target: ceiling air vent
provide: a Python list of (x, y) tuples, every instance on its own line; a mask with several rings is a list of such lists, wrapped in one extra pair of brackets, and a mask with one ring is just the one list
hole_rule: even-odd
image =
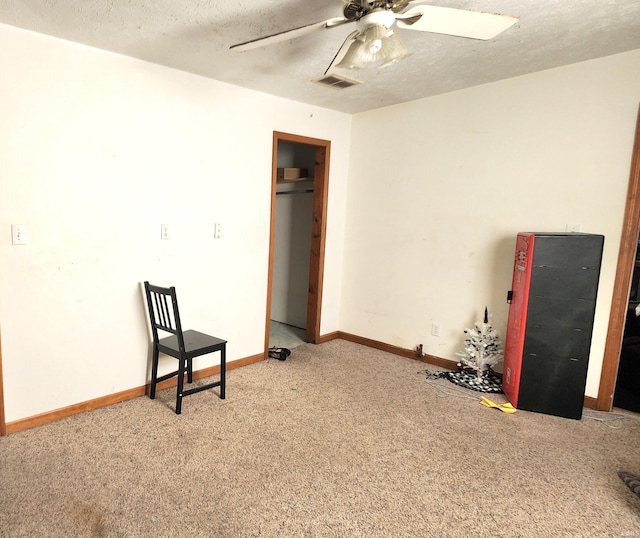
[(316, 80), (315, 82), (339, 89), (345, 89), (355, 85), (361, 84), (361, 82), (356, 80), (352, 79), (333, 73)]

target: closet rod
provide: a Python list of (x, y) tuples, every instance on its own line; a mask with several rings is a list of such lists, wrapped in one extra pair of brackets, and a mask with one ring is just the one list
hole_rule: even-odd
[(304, 190), (298, 190), (284, 191), (276, 192), (276, 195), (287, 195), (291, 194), (308, 193), (313, 193), (315, 189), (308, 189)]

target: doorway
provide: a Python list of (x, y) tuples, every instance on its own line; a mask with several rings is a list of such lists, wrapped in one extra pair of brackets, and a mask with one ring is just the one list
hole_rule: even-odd
[[(265, 343), (265, 359), (268, 355), (273, 315), (277, 318), (272, 324), (290, 321), (292, 329), (298, 329), (300, 341), (318, 343), (320, 335), (321, 306), (324, 262), (330, 148), (330, 141), (312, 138), (281, 132), (273, 132), (271, 215)], [(283, 214), (286, 210), (285, 223), (278, 221), (278, 206)], [(286, 275), (281, 274), (283, 263), (286, 268)], [(284, 251), (287, 262), (281, 260)]]
[(613, 405), (614, 393), (622, 346), (624, 330), (628, 307), (640, 228), (640, 112), (639, 112), (636, 125), (635, 138), (632, 155), (630, 176), (616, 273), (606, 341), (596, 408), (603, 411), (610, 411)]
[(613, 400), (613, 406), (626, 410), (640, 413), (640, 287), (640, 248), (636, 252), (624, 329)]

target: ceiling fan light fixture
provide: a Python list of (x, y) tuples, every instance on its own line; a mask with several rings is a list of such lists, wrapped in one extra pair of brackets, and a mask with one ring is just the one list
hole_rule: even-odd
[(386, 26), (376, 24), (368, 28), (363, 32), (362, 37), (365, 47), (366, 52), (373, 55), (377, 54), (383, 47), (383, 42), (388, 36), (390, 32)]
[(335, 67), (345, 69), (362, 69), (366, 68), (368, 64), (373, 64), (377, 63), (382, 50), (384, 47), (384, 40), (388, 37), (389, 31), (384, 25), (375, 24), (368, 27), (359, 34), (353, 41), (342, 59)]
[(341, 60), (335, 67), (343, 69), (362, 69), (372, 65), (385, 66), (392, 64), (411, 54), (404, 46), (396, 34), (386, 26), (381, 24), (375, 24), (368, 27), (357, 36), (348, 48), (344, 56)]
[(356, 38), (351, 44), (341, 61), (334, 66), (343, 69), (364, 69), (366, 66), (363, 60), (363, 54), (364, 42)]
[(411, 55), (413, 53), (407, 49), (395, 33), (391, 33), (385, 41), (383, 49), (384, 58), (381, 60), (380, 67), (385, 67), (393, 64)]

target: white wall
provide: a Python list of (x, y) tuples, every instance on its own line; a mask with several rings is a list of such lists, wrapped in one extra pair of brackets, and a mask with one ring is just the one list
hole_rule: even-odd
[[(605, 235), (605, 246), (586, 395), (597, 396), (630, 168), (632, 145), (640, 95), (640, 50), (360, 114), (354, 117), (348, 199), (344, 273), (340, 330), (407, 348), (424, 343), (424, 352), (453, 360), (462, 348), (463, 330), (479, 319), (487, 305), (494, 325), (504, 334), (508, 309), (505, 292), (510, 289), (516, 233), (520, 231), (565, 231), (565, 224), (582, 224), (582, 231)], [(442, 336), (437, 338), (430, 335), (432, 321), (442, 325)]]
[[(147, 381), (149, 338), (140, 283), (145, 280), (177, 287), (184, 324), (228, 339), (228, 361), (240, 359), (263, 352), (266, 308), (273, 130), (332, 140), (324, 287), (321, 332), (337, 331), (351, 116), (270, 96), (0, 24), (0, 316), (6, 421), (11, 421), (140, 386)], [(22, 247), (10, 245), (10, 224), (26, 224), (28, 243)], [(160, 241), (160, 223), (170, 223), (171, 239)], [(213, 239), (213, 223), (223, 223), (223, 239)], [(194, 366), (199, 369), (216, 362), (205, 357)], [(174, 364), (167, 358), (165, 369)]]

